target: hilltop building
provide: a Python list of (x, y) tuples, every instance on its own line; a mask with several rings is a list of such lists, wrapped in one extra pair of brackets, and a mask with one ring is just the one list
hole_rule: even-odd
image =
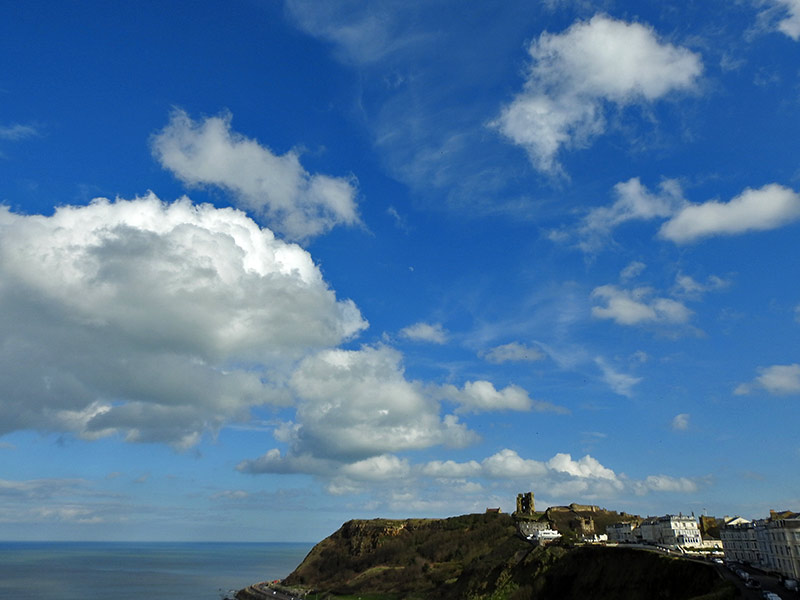
[(547, 528), (545, 529), (538, 529), (532, 532), (530, 535), (526, 536), (529, 541), (536, 542), (541, 545), (560, 539), (563, 536), (556, 530)]
[(517, 495), (515, 516), (534, 516), (535, 510), (534, 496), (533, 492), (529, 492), (525, 493), (520, 493)]

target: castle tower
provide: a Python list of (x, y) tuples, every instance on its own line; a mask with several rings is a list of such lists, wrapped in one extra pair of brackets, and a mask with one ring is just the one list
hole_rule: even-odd
[(533, 492), (528, 492), (526, 493), (520, 493), (517, 495), (515, 515), (533, 516), (535, 511), (534, 496)]

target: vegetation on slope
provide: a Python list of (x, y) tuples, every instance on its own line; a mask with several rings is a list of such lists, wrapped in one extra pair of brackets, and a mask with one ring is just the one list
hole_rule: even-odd
[(398, 594), (402, 597), (417, 597), (421, 598), (456, 581), (466, 565), (498, 552), (506, 554), (529, 549), (529, 544), (517, 537), (514, 523), (510, 516), (502, 514), (477, 514), (443, 519), (430, 519), (351, 521), (317, 545), (299, 567), (284, 580), (284, 584), (322, 589), (341, 594), (368, 591)]
[[(733, 593), (723, 583), (713, 566), (639, 549), (592, 546), (584, 546), (565, 551), (542, 571), (540, 562), (535, 561), (531, 564), (520, 563), (513, 571), (512, 578), (518, 586), (512, 596), (513, 600), (559, 600), (582, 599), (649, 600), (696, 599), (711, 593), (720, 593), (719, 598), (724, 598), (726, 590), (729, 598)], [(539, 576), (531, 577), (531, 567), (540, 569)]]
[(517, 534), (513, 518), (503, 514), (476, 514), (444, 519), (427, 519), (351, 521), (316, 546), (297, 569), (283, 581), (285, 585), (318, 592), (312, 598), (339, 598), (357, 595), (363, 598), (391, 600), (530, 600), (612, 599), (616, 600), (661, 599), (678, 600), (703, 599), (725, 600), (733, 597), (711, 566), (640, 550), (623, 548), (550, 546), (536, 548)]

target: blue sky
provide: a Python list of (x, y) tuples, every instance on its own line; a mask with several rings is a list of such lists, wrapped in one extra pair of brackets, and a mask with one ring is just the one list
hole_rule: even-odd
[(674, 512), (755, 517), (800, 505), (800, 344), (800, 264), (796, 252), (800, 223), (800, 3), (796, 0), (649, 2), (560, 0), (497, 3), (238, 1), (223, 2), (3, 2), (0, 17), (0, 340), (0, 539), (230, 540), (316, 541), (352, 517), (449, 516), (496, 506), (512, 511), (516, 492), (534, 490), (538, 506), (583, 502), (644, 515)]

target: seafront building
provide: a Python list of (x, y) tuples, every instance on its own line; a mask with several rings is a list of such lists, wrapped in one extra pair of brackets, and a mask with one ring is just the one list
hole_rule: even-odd
[(697, 519), (693, 516), (680, 515), (669, 515), (659, 518), (658, 522), (660, 526), (660, 534), (663, 544), (671, 546), (702, 546), (702, 540)]
[(781, 512), (771, 511), (769, 518), (752, 522), (741, 518), (733, 519), (726, 523), (720, 531), (723, 547), (727, 559), (752, 565), (769, 572), (775, 572), (786, 578), (800, 580), (800, 513), (788, 511)]
[(667, 515), (659, 517), (649, 517), (645, 519), (638, 525), (631, 522), (616, 523), (606, 527), (609, 541), (624, 543), (642, 542), (652, 544), (674, 547), (694, 546), (701, 547), (703, 543), (697, 520), (694, 516), (680, 515)]
[(725, 518), (723, 527), (719, 530), (726, 559), (737, 562), (755, 565), (760, 564), (761, 560), (756, 534), (756, 527), (755, 523), (741, 517)]
[(637, 541), (637, 537), (636, 533), (637, 525), (632, 522), (621, 522), (606, 526), (606, 531), (609, 542), (618, 543), (634, 543)]

